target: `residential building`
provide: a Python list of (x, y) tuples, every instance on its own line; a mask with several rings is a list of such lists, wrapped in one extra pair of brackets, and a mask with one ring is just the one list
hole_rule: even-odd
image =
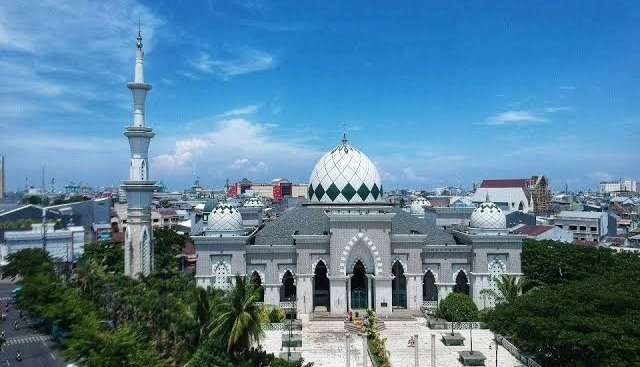
[(498, 205), (502, 210), (511, 211), (535, 212), (537, 214), (541, 214), (550, 213), (552, 206), (552, 197), (549, 185), (548, 180), (545, 176), (532, 176), (531, 178), (525, 179), (500, 179), (484, 180), (476, 190), (471, 200), (477, 204), (483, 202), (488, 194), (490, 200)]
[(73, 261), (79, 258), (83, 254), (85, 241), (85, 229), (81, 226), (72, 226), (67, 228), (55, 229), (55, 223), (49, 223), (44, 224), (40, 223), (32, 224), (31, 230), (13, 231), (7, 231), (4, 233), (5, 243), (8, 255), (24, 249), (45, 247), (51, 256), (58, 261)]
[(515, 227), (512, 231), (513, 234), (518, 234), (527, 236), (527, 238), (538, 240), (551, 240), (569, 243), (573, 242), (573, 233), (568, 230), (549, 225), (537, 225), (524, 224)]
[(606, 212), (564, 211), (563, 211), (550, 218), (551, 224), (559, 228), (572, 232), (574, 242), (600, 243), (607, 235), (615, 235), (615, 223), (611, 232), (609, 216)]

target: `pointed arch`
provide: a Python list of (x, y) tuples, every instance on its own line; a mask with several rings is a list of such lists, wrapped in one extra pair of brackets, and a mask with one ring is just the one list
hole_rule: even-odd
[(468, 295), (469, 295), (469, 283), (468, 278), (465, 271), (462, 269), (460, 269), (455, 276), (455, 283), (453, 291), (458, 293), (462, 293)]
[(405, 270), (402, 263), (399, 259), (395, 260), (392, 266), (392, 273), (394, 277), (392, 281), (392, 306), (398, 308), (407, 308), (407, 282), (405, 274), (404, 276)]
[(229, 290), (231, 283), (230, 279), (231, 273), (231, 268), (229, 264), (222, 260), (212, 264), (213, 286), (214, 288), (224, 290)]
[(254, 270), (251, 274), (250, 279), (251, 282), (258, 292), (258, 301), (263, 303), (264, 299), (264, 288), (262, 284), (262, 278), (258, 271)]
[(330, 281), (328, 277), (328, 269), (326, 265), (323, 260), (319, 260), (314, 267), (313, 288), (313, 305), (314, 311), (316, 306), (325, 306), (327, 311), (330, 311)]
[(339, 264), (339, 271), (345, 275), (347, 274), (347, 262), (352, 251), (353, 247), (359, 243), (363, 243), (369, 250), (369, 252), (373, 259), (374, 263), (374, 269), (371, 269), (375, 275), (382, 273), (382, 260), (379, 252), (377, 248), (373, 242), (362, 231), (354, 235), (344, 248), (341, 255)]
[(438, 301), (438, 290), (436, 284), (436, 280), (435, 276), (431, 270), (428, 270), (423, 277), (423, 301)]
[(293, 274), (290, 270), (286, 270), (283, 275), (281, 279), (282, 284), (280, 290), (280, 301), (283, 302), (292, 301), (296, 300), (296, 290), (295, 279)]

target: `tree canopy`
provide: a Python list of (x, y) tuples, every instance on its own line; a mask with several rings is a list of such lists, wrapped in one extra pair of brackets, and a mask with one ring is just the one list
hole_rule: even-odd
[(637, 327), (640, 323), (640, 305), (637, 301), (640, 296), (640, 288), (636, 285), (640, 275), (640, 257), (634, 254), (614, 252), (606, 249), (590, 248), (551, 241), (537, 241), (527, 240), (524, 245), (522, 258), (524, 275), (534, 287), (523, 295), (514, 299), (509, 303), (502, 303), (486, 313), (485, 321), (491, 329), (506, 336), (545, 366), (605, 366), (640, 365), (640, 332)]

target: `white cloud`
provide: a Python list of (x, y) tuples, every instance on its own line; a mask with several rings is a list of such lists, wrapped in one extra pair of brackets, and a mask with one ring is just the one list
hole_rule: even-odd
[(234, 178), (245, 175), (252, 176), (267, 175), (289, 177), (294, 180), (300, 176), (304, 181), (322, 152), (300, 146), (289, 140), (274, 138), (271, 133), (273, 128), (266, 124), (257, 123), (241, 118), (233, 118), (219, 121), (214, 124), (213, 130), (199, 134), (195, 137), (178, 140), (171, 152), (158, 155), (153, 158), (153, 166), (155, 170), (159, 170), (161, 175), (188, 174), (193, 167), (199, 167), (198, 173), (213, 178), (224, 178), (226, 174), (232, 174)]
[(276, 60), (271, 54), (248, 47), (244, 47), (228, 51), (222, 52), (221, 55), (213, 56), (207, 53), (202, 53), (192, 65), (195, 69), (201, 73), (215, 75), (225, 80), (235, 76), (271, 69), (276, 66)]
[(232, 109), (223, 113), (218, 115), (217, 117), (224, 118), (238, 116), (246, 115), (250, 115), (254, 114), (259, 110), (261, 106), (257, 104), (251, 104), (253, 105), (249, 105)]
[[(144, 38), (145, 49), (148, 53), (152, 48), (155, 28), (163, 22), (148, 9), (134, 0), (120, 0), (105, 2), (96, 2), (73, 0), (61, 2), (52, 0), (35, 3), (18, 1), (0, 1), (0, 51), (4, 51), (0, 67), (0, 99), (4, 102), (0, 112), (0, 118), (10, 122), (32, 123), (39, 120), (51, 122), (52, 114), (77, 113), (87, 113), (101, 104), (111, 106), (118, 105), (119, 94), (107, 93), (108, 88), (98, 88), (115, 83), (124, 83), (127, 75), (132, 74), (138, 16), (142, 19), (142, 30)], [(71, 124), (74, 115), (65, 115), (65, 124)], [(7, 101), (16, 102), (16, 106), (7, 106)]]
[(543, 110), (547, 113), (566, 112), (571, 111), (574, 109), (572, 107), (568, 106), (561, 106), (557, 107), (548, 107)]
[(424, 182), (428, 181), (428, 178), (424, 176), (417, 174), (414, 168), (412, 167), (406, 167), (402, 169), (402, 178), (405, 180), (412, 182)]
[(530, 111), (520, 110), (512, 110), (510, 111), (503, 112), (490, 117), (486, 119), (486, 124), (491, 125), (503, 125), (516, 124), (537, 123), (549, 121), (544, 118), (537, 115)]

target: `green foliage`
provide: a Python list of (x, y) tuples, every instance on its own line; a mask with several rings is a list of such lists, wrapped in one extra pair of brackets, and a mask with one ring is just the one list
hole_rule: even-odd
[(31, 229), (31, 225), (35, 222), (33, 220), (29, 219), (22, 219), (20, 220), (12, 221), (0, 222), (0, 231), (26, 230), (27, 230)]
[(84, 250), (84, 254), (81, 263), (92, 263), (94, 266), (97, 265), (101, 267), (103, 271), (110, 273), (122, 273), (124, 270), (124, 253), (123, 244), (115, 241), (98, 241), (85, 245)]
[(486, 294), (493, 298), (498, 303), (513, 303), (517, 297), (522, 294), (527, 282), (525, 277), (517, 277), (503, 274), (495, 280), (496, 284), (496, 290), (488, 288), (481, 290), (481, 295)]
[(22, 203), (26, 204), (39, 205), (45, 206), (49, 205), (49, 198), (45, 196), (37, 195), (25, 195), (22, 199)]
[(640, 290), (637, 286), (637, 281), (640, 277), (640, 258), (636, 254), (616, 253), (605, 249), (589, 248), (550, 241), (538, 241), (526, 240), (523, 250), (523, 270), (526, 276), (536, 287), (509, 303), (498, 304), (495, 309), (488, 311), (483, 319), (491, 329), (510, 338), (513, 342), (546, 366), (605, 366), (640, 365), (640, 332), (637, 328), (640, 305), (637, 301), (640, 296)]
[(182, 259), (177, 257), (176, 256), (181, 254), (184, 247), (188, 240), (188, 236), (184, 235), (181, 235), (174, 231), (169, 229), (156, 229), (154, 232), (154, 268), (156, 272), (164, 274), (177, 274), (181, 269), (181, 263)]
[(388, 351), (386, 349), (386, 338), (381, 338), (376, 324), (377, 320), (377, 314), (372, 310), (367, 310), (367, 315), (369, 322), (367, 326), (365, 326), (365, 331), (367, 338), (368, 348), (377, 367), (391, 367)]
[(257, 289), (253, 286), (247, 277), (236, 276), (235, 281), (235, 285), (229, 293), (223, 300), (219, 307), (218, 314), (214, 322), (213, 334), (221, 340), (226, 340), (227, 352), (241, 353), (249, 349), (252, 343), (259, 343), (264, 334), (260, 317), (260, 307), (256, 304), (258, 297)]
[(53, 261), (49, 255), (41, 249), (24, 249), (7, 256), (8, 265), (2, 266), (2, 278), (14, 278), (17, 276), (25, 277), (36, 274), (47, 273), (53, 273), (54, 269)]
[(465, 294), (454, 292), (448, 295), (445, 299), (440, 302), (438, 307), (437, 316), (451, 322), (463, 322), (478, 321), (478, 310), (475, 304), (471, 298)]
[(57, 205), (66, 204), (84, 201), (89, 200), (89, 198), (82, 195), (75, 195), (66, 199), (60, 198), (55, 199), (51, 204), (52, 205)]

